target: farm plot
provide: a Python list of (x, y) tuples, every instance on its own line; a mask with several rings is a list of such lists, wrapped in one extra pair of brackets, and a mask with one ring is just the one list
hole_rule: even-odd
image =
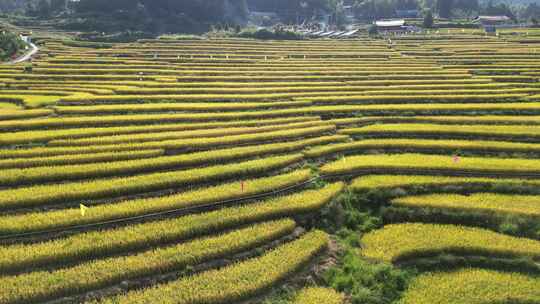
[[(397, 37), (392, 45), (382, 39), (279, 41), (260, 41), (241, 39), (213, 39), (193, 40), (151, 39), (107, 45), (107, 49), (53, 39), (43, 39), (42, 53), (28, 66), (17, 65), (0, 69), (0, 284), (0, 303), (37, 303), (61, 301), (68, 303), (150, 303), (159, 298), (159, 303), (232, 303), (261, 300), (278, 288), (292, 283), (291, 303), (349, 303), (351, 290), (307, 285), (305, 279), (341, 257), (342, 235), (327, 227), (342, 213), (349, 222), (354, 215), (349, 208), (368, 209), (380, 225), (354, 237), (354, 255), (370, 264), (409, 270), (411, 265), (420, 267), (398, 303), (437, 303), (449, 298), (452, 303), (482, 303), (483, 298), (503, 303), (508, 297), (534, 303), (539, 297), (528, 287), (538, 285), (540, 194), (540, 70), (538, 48), (513, 36), (483, 37), (471, 31), (448, 31), (448, 35)], [(358, 196), (358, 207), (343, 203), (348, 195)], [(503, 291), (487, 296), (482, 284)]]

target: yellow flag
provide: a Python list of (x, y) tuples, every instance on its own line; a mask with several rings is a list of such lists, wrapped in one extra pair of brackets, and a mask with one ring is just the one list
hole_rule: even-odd
[(88, 210), (90, 209), (86, 206), (82, 204), (80, 204), (80, 208), (81, 216), (83, 216), (84, 217), (86, 213), (87, 209)]

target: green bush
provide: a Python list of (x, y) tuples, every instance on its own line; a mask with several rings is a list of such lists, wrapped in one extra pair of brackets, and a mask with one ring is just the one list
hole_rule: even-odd
[(273, 30), (263, 29), (258, 30), (246, 30), (239, 33), (238, 36), (242, 38), (250, 38), (264, 40), (301, 40), (305, 38), (302, 35), (298, 33), (286, 30), (279, 29)]
[(368, 29), (368, 33), (370, 36), (374, 36), (378, 35), (378, 29), (376, 25), (371, 25)]
[(4, 61), (9, 59), (18, 52), (25, 47), (25, 43), (16, 34), (11, 32), (4, 31), (0, 33), (0, 60)]
[(96, 32), (84, 33), (79, 35), (78, 38), (85, 41), (94, 42), (100, 42), (104, 45), (106, 45), (102, 43), (121, 43), (134, 42), (140, 39), (151, 39), (156, 36), (148, 32), (140, 31), (131, 31), (122, 31), (111, 34), (105, 34)]
[(425, 15), (423, 21), (423, 26), (426, 28), (432, 28), (434, 25), (434, 19), (433, 14), (431, 10), (428, 10)]
[(99, 42), (78, 41), (76, 40), (63, 40), (62, 43), (63, 45), (73, 47), (79, 47), (92, 48), (101, 49), (108, 48), (112, 48), (112, 44), (105, 43)]
[(410, 274), (402, 270), (396, 269), (391, 265), (383, 263), (375, 264), (370, 263), (362, 259), (353, 249), (348, 249), (342, 261), (343, 265), (329, 269), (325, 274), (325, 280), (327, 284), (337, 290), (351, 295), (351, 300), (352, 304), (380, 304), (391, 303), (399, 298), (401, 292), (405, 291), (410, 278)]

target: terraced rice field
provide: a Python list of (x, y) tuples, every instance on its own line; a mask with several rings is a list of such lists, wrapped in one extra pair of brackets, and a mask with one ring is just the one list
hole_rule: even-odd
[(509, 300), (539, 304), (538, 277), (540, 270), (540, 57), (540, 47), (529, 39), (484, 37), (471, 32), (450, 33), (446, 35), (396, 38), (393, 44), (374, 39), (265, 42), (250, 40), (143, 40), (102, 49), (75, 47), (54, 39), (42, 39), (39, 57), (33, 60), (31, 71), (24, 64), (1, 67), (0, 81), (0, 303), (260, 303), (277, 288), (290, 285), (299, 291), (289, 298), (291, 303), (349, 303), (352, 299), (347, 290), (315, 287), (304, 279), (341, 252), (337, 235), (321, 223), (344, 195), (363, 196), (361, 208), (376, 208), (383, 220), (380, 228), (356, 235), (358, 257), (402, 269), (419, 268), (398, 302), (405, 303), (502, 303)]

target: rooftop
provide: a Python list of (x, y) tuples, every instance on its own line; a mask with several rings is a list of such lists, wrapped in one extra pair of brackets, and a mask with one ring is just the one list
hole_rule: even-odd
[(512, 20), (507, 16), (479, 16), (475, 19), (478, 21), (498, 22), (504, 22)]
[(375, 22), (375, 25), (379, 27), (395, 27), (404, 26), (405, 24), (405, 20), (401, 19), (396, 19), (398, 20), (380, 20)]

